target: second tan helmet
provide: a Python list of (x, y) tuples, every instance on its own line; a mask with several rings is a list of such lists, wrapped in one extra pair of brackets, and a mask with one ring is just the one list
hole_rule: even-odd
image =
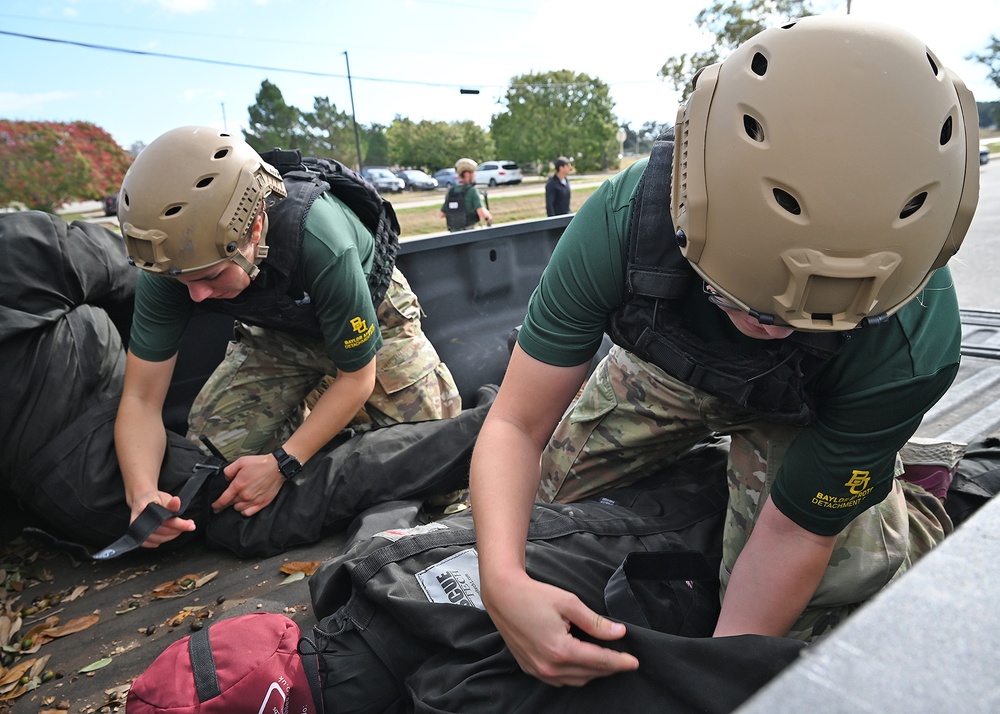
[(473, 160), (469, 158), (461, 158), (456, 162), (455, 167), (456, 172), (459, 176), (468, 171), (475, 172), (478, 167), (477, 163)]
[(168, 131), (143, 149), (125, 175), (120, 192), (118, 215), (129, 256), (134, 264), (149, 272), (175, 275), (197, 271), (228, 259), (237, 262), (253, 277), (257, 268), (247, 261), (240, 252), (261, 201), (270, 194), (287, 195), (279, 173), (262, 159), (246, 142), (227, 133), (207, 127), (187, 126)]
[(978, 199), (978, 117), (973, 96), (919, 39), (894, 27), (850, 17), (814, 16), (764, 31), (743, 44), (726, 61), (701, 70), (689, 100), (678, 114), (671, 210), (683, 253), (704, 280), (731, 301), (765, 322), (811, 331), (843, 330), (881, 321), (917, 295), (931, 275), (957, 251), (969, 227)]

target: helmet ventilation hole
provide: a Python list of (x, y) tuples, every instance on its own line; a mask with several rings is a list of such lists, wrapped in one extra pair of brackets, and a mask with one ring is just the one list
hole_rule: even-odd
[(759, 121), (749, 115), (745, 114), (743, 118), (743, 122), (746, 133), (751, 139), (757, 142), (763, 142), (765, 138), (763, 128)]
[(911, 198), (904, 206), (899, 215), (900, 219), (905, 219), (911, 216), (921, 208), (927, 197), (927, 192), (922, 192)]
[(221, 159), (227, 156), (229, 152), (229, 148), (224, 148), (219, 150), (214, 154), (213, 159)]
[(943, 147), (951, 140), (953, 131), (953, 123), (952, 118), (950, 115), (945, 121), (942, 126), (940, 137), (940, 143)]
[(801, 208), (797, 200), (788, 192), (778, 188), (773, 188), (773, 194), (779, 206), (792, 215), (801, 215)]
[(932, 56), (928, 52), (926, 56), (930, 65), (935, 76), (939, 75), (939, 69), (937, 64)]
[(204, 188), (211, 184), (215, 177), (210, 176), (202, 179), (196, 184), (196, 188)]
[(130, 206), (130, 200), (129, 195), (126, 191), (122, 191), (121, 194), (121, 198), (126, 206)]
[(173, 216), (177, 214), (181, 211), (181, 206), (175, 206), (177, 205), (169, 207), (164, 213), (164, 216)]
[(768, 64), (766, 57), (758, 51), (754, 56), (751, 62), (751, 69), (757, 76), (764, 76), (767, 70)]

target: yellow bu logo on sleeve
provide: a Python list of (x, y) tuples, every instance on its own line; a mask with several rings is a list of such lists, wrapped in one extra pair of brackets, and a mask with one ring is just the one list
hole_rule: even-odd
[(368, 341), (374, 333), (375, 329), (375, 324), (369, 325), (366, 320), (359, 317), (355, 317), (350, 320), (350, 325), (357, 336), (344, 341), (344, 347), (347, 349), (358, 347)]

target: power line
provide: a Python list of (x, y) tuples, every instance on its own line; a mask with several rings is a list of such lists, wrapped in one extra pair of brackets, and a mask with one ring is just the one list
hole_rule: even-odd
[[(302, 70), (186, 56), (111, 46), (0, 30), (0, 34), (25, 39), (53, 43), (111, 52), (176, 60), (223, 66), (330, 78), (347, 79), (347, 75), (309, 70)], [(455, 89), (469, 89), (471, 85), (467, 83), (445, 83), (358, 76), (352, 76), (353, 80), (383, 83), (411, 85)], [(477, 85), (481, 89), (502, 89), (507, 87), (516, 88), (536, 87), (541, 88), (559, 88), (590, 87), (589, 83), (578, 83), (567, 83), (514, 84), (508, 85)], [(609, 86), (646, 83), (652, 80), (636, 80), (627, 82), (605, 83)]]
[[(80, 47), (104, 51), (217, 65), (322, 77), (346, 79), (346, 75), (308, 70), (301, 70), (202, 58), (117, 47), (13, 32), (0, 30), (0, 35), (4, 35), (33, 40)], [(423, 81), (390, 79), (354, 76), (353, 80), (450, 88), (461, 88), (467, 84), (436, 83)]]

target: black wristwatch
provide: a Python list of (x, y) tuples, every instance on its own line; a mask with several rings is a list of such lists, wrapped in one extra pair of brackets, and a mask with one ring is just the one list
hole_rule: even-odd
[(302, 469), (302, 465), (297, 458), (285, 452), (284, 449), (279, 447), (271, 454), (276, 458), (279, 470), (286, 479), (290, 479), (296, 476)]

